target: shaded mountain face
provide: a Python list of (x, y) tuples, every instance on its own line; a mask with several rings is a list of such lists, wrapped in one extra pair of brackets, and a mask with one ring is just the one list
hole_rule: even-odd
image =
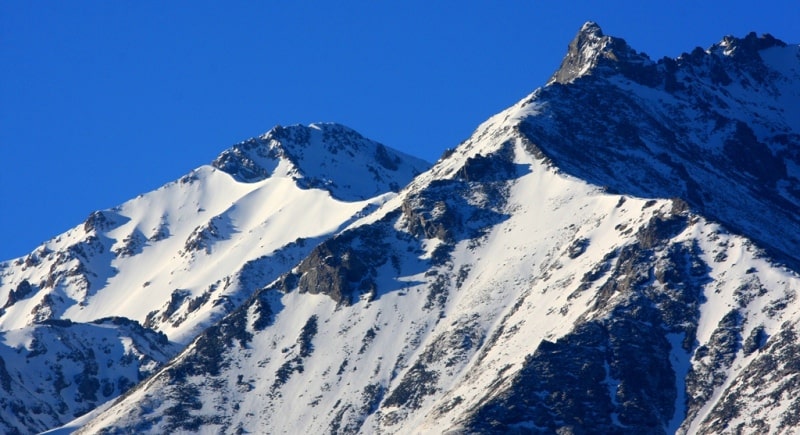
[(727, 38), (709, 49), (655, 62), (587, 22), (571, 45), (561, 68), (544, 87), (484, 123), (465, 141), (375, 210), (313, 246), (306, 255), (199, 336), (164, 367), (81, 427), (80, 433), (204, 431), (230, 433), (607, 433), (790, 432), (798, 426), (796, 339), (800, 314), (797, 240), (800, 65), (797, 48), (768, 37)]
[[(198, 168), (177, 181), (140, 196), (113, 209), (93, 212), (84, 223), (45, 243), (25, 257), (0, 263), (0, 334), (4, 334), (6, 346), (0, 348), (0, 362), (4, 361), (11, 384), (0, 398), (0, 432), (36, 432), (64, 424), (130, 388), (202, 332), (243, 303), (257, 289), (267, 285), (304, 258), (319, 243), (396, 195), (394, 191), (428, 168), (428, 163), (395, 151), (338, 124), (314, 124), (310, 126), (277, 127), (260, 137), (239, 144), (222, 153), (211, 165)], [(136, 325), (109, 338), (104, 326), (93, 322), (111, 317)], [(132, 351), (129, 344), (157, 335), (165, 340), (163, 344)], [(75, 337), (71, 330), (87, 334), (87, 339), (65, 338), (63, 350), (58, 337)], [(8, 338), (21, 335), (43, 337), (20, 342)]]
[[(547, 106), (547, 117), (535, 116), (523, 119), (519, 128), (556, 166), (567, 173), (614, 191), (644, 197), (682, 197), (697, 211), (754, 240), (782, 261), (796, 263), (796, 248), (800, 243), (800, 153), (797, 145), (800, 140), (800, 70), (798, 66), (799, 49), (768, 36), (757, 37), (754, 32), (742, 39), (727, 37), (706, 51), (698, 49), (674, 59), (665, 58), (655, 63), (629, 47), (623, 40), (603, 35), (596, 25), (586, 24), (570, 46), (569, 54), (549, 85), (535, 93), (530, 100)], [(582, 61), (583, 71), (574, 66)]]

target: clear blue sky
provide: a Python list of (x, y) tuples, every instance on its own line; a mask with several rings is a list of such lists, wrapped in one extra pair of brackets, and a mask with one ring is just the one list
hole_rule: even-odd
[(800, 1), (547, 1), (404, 1), (400, 2), (352, 1), (47, 1), (7, 0), (0, 2), (0, 146), (4, 164), (0, 176), (0, 261), (26, 254), (42, 242), (82, 222), (91, 211), (112, 207), (172, 180), (209, 161), (233, 143), (263, 133), (274, 125), (331, 121), (343, 123), (380, 142), (432, 161), (467, 137), (479, 123), (544, 84), (560, 62), (572, 37), (586, 20), (598, 21), (605, 33), (625, 38), (631, 46), (655, 58), (677, 56), (698, 46), (707, 47), (728, 34), (769, 33), (789, 43), (800, 43)]

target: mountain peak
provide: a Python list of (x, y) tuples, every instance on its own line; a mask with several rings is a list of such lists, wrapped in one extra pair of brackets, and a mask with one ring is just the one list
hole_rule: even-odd
[(580, 77), (593, 74), (597, 70), (605, 68), (614, 71), (629, 72), (631, 64), (637, 66), (653, 64), (647, 55), (634, 51), (623, 39), (605, 35), (598, 24), (588, 20), (583, 25), (569, 45), (567, 53), (562, 62), (560, 67), (551, 78), (547, 84), (558, 83), (565, 84), (571, 82)]
[(552, 77), (550, 82), (567, 83), (586, 74), (596, 65), (604, 50), (612, 38), (604, 35), (600, 26), (594, 22), (588, 20), (580, 29), (569, 45), (567, 53), (562, 62), (560, 67)]
[[(428, 169), (428, 163), (385, 146), (364, 136), (344, 125), (333, 123), (315, 123), (308, 125), (276, 126), (261, 136), (244, 141), (225, 151), (212, 162), (212, 166), (230, 174), (238, 181), (252, 183), (274, 176), (290, 177), (302, 188), (317, 188), (327, 190), (334, 197), (344, 200), (362, 200), (391, 191), (396, 191), (416, 175)], [(371, 185), (363, 180), (372, 180)]]
[(579, 35), (592, 35), (598, 37), (604, 36), (601, 28), (596, 22), (588, 21), (584, 23), (579, 31)]
[(314, 138), (321, 138), (322, 140), (315, 144), (321, 146), (316, 152), (337, 154), (341, 152), (360, 153), (368, 142), (372, 142), (356, 131), (344, 125), (332, 122), (323, 122), (306, 125), (297, 124), (288, 126), (277, 125), (257, 138), (256, 142), (262, 142), (262, 146), (266, 143), (268, 149), (280, 156), (297, 164), (305, 149), (311, 146)]
[(743, 38), (740, 38), (729, 35), (724, 37), (720, 42), (711, 47), (710, 52), (721, 52), (721, 54), (735, 58), (746, 57), (752, 57), (762, 50), (774, 47), (785, 47), (787, 44), (769, 34), (764, 34), (759, 37), (755, 32), (751, 32)]
[(24, 258), (0, 264), (0, 433), (39, 433), (83, 415), (57, 431), (88, 433), (496, 433), (531, 432), (654, 433), (791, 432), (800, 426), (796, 388), (800, 362), (800, 255), (800, 152), (800, 48), (753, 35), (655, 63), (589, 21), (580, 28), (553, 82), (488, 120), (430, 170), (411, 180), (414, 171), (428, 166), (334, 123), (280, 126), (225, 151), (210, 165), (111, 210), (93, 213), (82, 226), (70, 230)]

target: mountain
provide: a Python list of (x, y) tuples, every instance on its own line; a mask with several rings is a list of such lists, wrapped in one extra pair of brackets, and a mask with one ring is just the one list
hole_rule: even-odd
[[(349, 128), (334, 123), (305, 126), (276, 127), (262, 136), (242, 142), (223, 152), (209, 166), (203, 166), (172, 183), (111, 209), (92, 213), (84, 223), (47, 242), (25, 257), (0, 263), (0, 330), (5, 347), (0, 347), (0, 377), (11, 379), (0, 398), (0, 425), (4, 432), (34, 432), (59, 426), (129, 389), (174, 355), (201, 332), (240, 305), (256, 290), (272, 281), (313, 250), (313, 246), (396, 195), (395, 191), (431, 165), (365, 138)], [(143, 346), (139, 342), (160, 344)]]
[[(180, 432), (285, 433), (790, 433), (799, 427), (798, 365), (800, 191), (800, 49), (769, 36), (726, 37), (713, 47), (655, 61), (588, 22), (572, 41), (562, 65), (546, 85), (478, 127), (473, 135), (375, 209), (320, 239), (282, 273), (256, 291), (142, 383), (80, 425), (79, 433)], [(231, 171), (243, 180), (262, 179), (245, 158)]]
[[(546, 153), (562, 171), (614, 191), (645, 197), (682, 197), (697, 211), (756, 241), (786, 262), (796, 262), (796, 247), (800, 245), (798, 204), (800, 200), (798, 178), (800, 114), (798, 50), (768, 35), (758, 38), (753, 32), (742, 39), (727, 37), (707, 51), (698, 48), (675, 59), (665, 58), (656, 62), (630, 48), (623, 40), (605, 36), (596, 24), (587, 23), (573, 42), (557, 74), (531, 98), (560, 104), (548, 104), (549, 120), (540, 116), (525, 119), (520, 127), (534, 144), (547, 144)], [(582, 61), (585, 69), (576, 67)]]
[(0, 264), (0, 392), (0, 423), (6, 432), (34, 432), (62, 425), (65, 432), (98, 433), (790, 433), (800, 426), (800, 399), (797, 395), (800, 268), (800, 47), (765, 36), (727, 37), (710, 48), (655, 61), (587, 22), (570, 44), (561, 66), (546, 85), (480, 125), (470, 138), (446, 153), (431, 167), (334, 124), (282, 127), (235, 146), (178, 181), (112, 209), (94, 213), (83, 224), (44, 244), (26, 257)]

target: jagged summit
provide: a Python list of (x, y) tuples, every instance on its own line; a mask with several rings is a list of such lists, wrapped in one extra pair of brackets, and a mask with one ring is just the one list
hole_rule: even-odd
[(315, 123), (308, 125), (277, 126), (261, 136), (244, 141), (225, 151), (213, 162), (213, 166), (230, 174), (239, 181), (252, 183), (274, 176), (291, 177), (301, 188), (318, 188), (327, 190), (336, 198), (344, 200), (363, 200), (387, 191), (396, 191), (403, 187), (393, 181), (399, 176), (409, 179), (427, 169), (428, 163), (368, 139), (348, 127), (334, 123)]
[(620, 75), (625, 78), (650, 87), (663, 86), (672, 91), (676, 82), (675, 71), (681, 67), (693, 66), (707, 69), (715, 84), (730, 85), (729, 74), (734, 71), (749, 74), (751, 79), (761, 84), (768, 72), (764, 67), (760, 53), (775, 47), (787, 47), (786, 43), (766, 33), (759, 37), (754, 31), (741, 38), (728, 35), (708, 49), (697, 47), (689, 53), (684, 53), (675, 59), (664, 57), (656, 62), (643, 52), (639, 52), (628, 45), (624, 39), (606, 35), (597, 23), (589, 21), (583, 25), (569, 45), (567, 53), (558, 69), (546, 84), (567, 84), (585, 76), (608, 77)]
[(634, 50), (622, 39), (604, 35), (599, 25), (589, 20), (581, 28), (568, 47), (568, 51), (560, 67), (547, 83), (568, 83), (582, 76), (590, 74), (598, 68), (603, 67), (612, 70), (618, 70), (626, 68), (624, 64), (645, 65), (653, 64), (649, 57), (643, 53), (638, 53)]
[(521, 116), (521, 129), (561, 170), (615, 191), (643, 197), (681, 197), (697, 210), (758, 241), (781, 252), (785, 261), (794, 262), (791, 255), (800, 241), (796, 236), (800, 230), (800, 193), (795, 187), (799, 180), (797, 151), (800, 103), (798, 62), (800, 47), (790, 46), (768, 35), (757, 37), (753, 32), (743, 38), (726, 37), (708, 50), (698, 48), (675, 59), (665, 58), (654, 64), (643, 54), (637, 54), (621, 40), (603, 35), (599, 27), (588, 22), (570, 45), (570, 50), (554, 82), (539, 91), (533, 99), (540, 106), (550, 101), (559, 102), (548, 106), (548, 116)]
[(725, 36), (719, 43), (713, 45), (708, 51), (713, 53), (720, 52), (724, 55), (739, 58), (757, 56), (759, 51), (774, 47), (785, 47), (787, 44), (781, 40), (773, 37), (769, 32), (759, 37), (755, 32), (751, 32), (743, 38), (740, 38), (730, 35)]
[[(153, 329), (186, 347), (112, 404), (70, 424), (81, 433), (654, 433), (790, 433), (800, 426), (797, 386), (800, 324), (800, 239), (800, 91), (800, 49), (753, 37), (722, 40), (726, 45), (655, 63), (589, 22), (572, 42), (561, 77), (483, 123), (473, 135), (415, 179), (394, 179), (403, 190), (349, 203), (330, 196), (359, 194), (355, 186), (372, 187), (376, 174), (397, 174), (414, 162), (398, 163), (391, 151), (337, 124), (280, 127), (225, 151), (213, 164), (109, 212), (93, 214), (85, 224), (18, 262), (0, 264), (0, 333), (5, 333), (0, 358), (0, 430), (33, 432), (75, 415), (70, 400), (83, 412), (92, 396), (109, 400), (120, 392), (105, 376), (153, 349), (124, 344), (159, 340)], [(119, 352), (99, 341), (85, 342), (65, 355), (42, 356), (38, 342), (60, 340), (100, 317), (124, 316), (140, 323), (100, 337), (123, 345)], [(45, 421), (36, 402), (48, 403), (53, 417)], [(41, 379), (53, 386), (30, 400)]]

